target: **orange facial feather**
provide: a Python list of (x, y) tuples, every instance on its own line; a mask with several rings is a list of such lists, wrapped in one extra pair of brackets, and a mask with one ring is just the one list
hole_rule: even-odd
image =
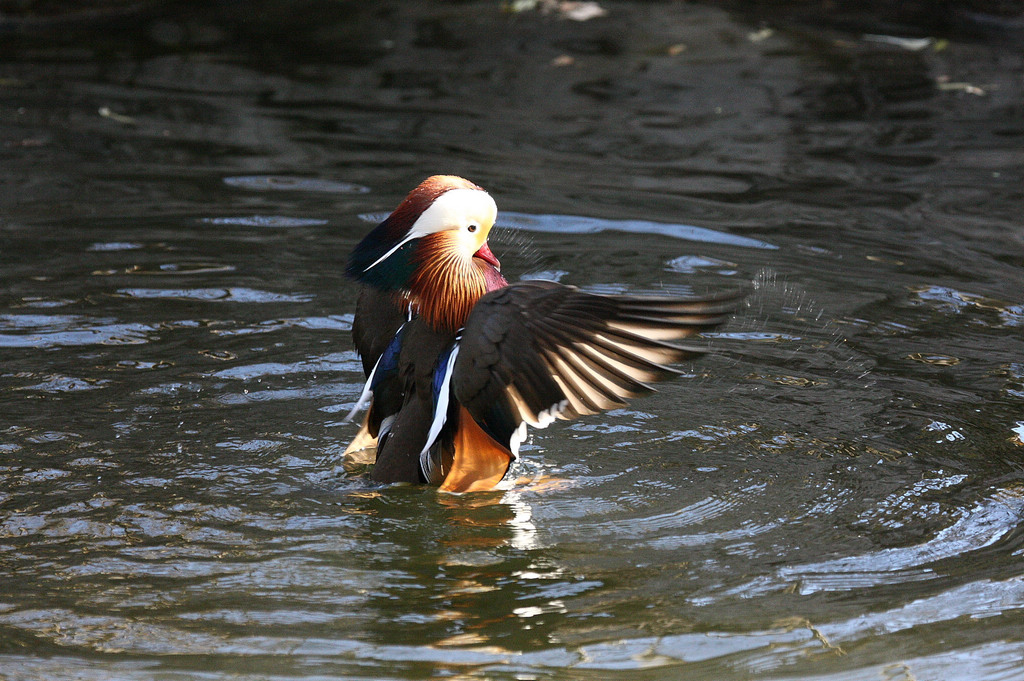
[(436, 329), (455, 330), (463, 325), (472, 308), (487, 290), (487, 281), (483, 270), (488, 266), (471, 258), (467, 259), (459, 253), (455, 246), (455, 235), (449, 232), (442, 232), (422, 238), (416, 255), (417, 267), (410, 281), (410, 294), (420, 316)]

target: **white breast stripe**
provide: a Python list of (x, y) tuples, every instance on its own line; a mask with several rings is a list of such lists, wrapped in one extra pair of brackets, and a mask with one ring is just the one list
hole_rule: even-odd
[[(343, 420), (344, 423), (351, 422), (357, 412), (363, 408), (370, 400), (372, 393), (371, 387), (379, 365), (387, 351), (387, 347), (375, 364), (354, 407)], [(402, 331), (404, 323), (398, 330), (394, 336), (398, 336)]]
[(354, 407), (343, 420), (344, 423), (351, 422), (355, 416), (357, 412), (361, 410), (370, 401), (372, 393), (371, 387), (380, 359), (374, 366)]
[(432, 465), (430, 461), (429, 450), (434, 443), (446, 421), (450, 395), (450, 387), (453, 366), (459, 353), (460, 346), (457, 341), (449, 357), (444, 370), (445, 372), (443, 380), (438, 396), (438, 400), (426, 442), (420, 454), (421, 467), (426, 477), (430, 480), (430, 469)]

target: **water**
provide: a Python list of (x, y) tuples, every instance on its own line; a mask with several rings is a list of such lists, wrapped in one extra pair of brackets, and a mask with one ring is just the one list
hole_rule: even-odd
[[(597, 679), (1022, 679), (1024, 584), (1024, 322), (1022, 57), (1007, 46), (955, 41), (914, 51), (851, 34), (764, 30), (717, 10), (688, 4), (614, 5), (608, 18), (580, 24), (532, 14), (509, 16), (482, 2), (355, 16), (257, 47), (210, 17), (146, 23), (147, 50), (85, 41), (8, 48), (0, 66), (0, 221), (3, 291), (0, 307), (0, 677), (12, 679), (376, 678)], [(457, 497), (422, 488), (372, 486), (341, 459), (354, 426), (342, 422), (362, 385), (348, 333), (356, 290), (340, 274), (347, 252), (370, 226), (361, 216), (387, 211), (425, 175), (461, 173), (491, 190), (504, 214), (491, 242), (510, 277), (546, 275), (596, 291), (670, 291), (753, 282), (748, 308), (710, 341), (715, 352), (657, 393), (620, 410), (535, 433), (510, 490)], [(331, 54), (319, 50), (348, 32), (362, 37)], [(176, 49), (164, 43), (183, 32), (195, 38)]]

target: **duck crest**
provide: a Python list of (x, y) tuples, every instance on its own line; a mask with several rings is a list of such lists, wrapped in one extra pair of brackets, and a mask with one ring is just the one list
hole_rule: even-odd
[(497, 260), (486, 246), (486, 238), (493, 224), (496, 209), (490, 196), (477, 185), (457, 176), (440, 175), (430, 177), (410, 192), (398, 207), (357, 245), (347, 265), (346, 274), (362, 283), (395, 295), (396, 304), (409, 316), (417, 315), (438, 331), (454, 331), (461, 327), (475, 303), (492, 287), (504, 285)]
[(445, 192), (455, 189), (466, 189), (484, 191), (479, 186), (461, 177), (448, 175), (436, 175), (428, 178), (410, 192), (396, 209), (355, 247), (346, 266), (346, 275), (359, 282), (386, 291), (398, 291), (408, 287), (407, 283), (417, 265), (415, 256), (416, 244), (412, 242), (402, 243), (419, 217)]
[(422, 213), (439, 197), (446, 192), (453, 189), (467, 189), (484, 191), (481, 187), (461, 177), (449, 175), (436, 175), (428, 178), (410, 192), (402, 202), (377, 229), (391, 223), (385, 233), (380, 236), (385, 240), (394, 243), (399, 241)]

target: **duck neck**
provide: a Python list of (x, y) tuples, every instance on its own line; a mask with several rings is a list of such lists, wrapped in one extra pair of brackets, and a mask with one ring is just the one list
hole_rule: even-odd
[(409, 299), (414, 311), (431, 326), (440, 331), (453, 332), (462, 327), (474, 305), (487, 292), (487, 281), (484, 271), (485, 263), (478, 262), (473, 258), (466, 259), (441, 239), (434, 239), (422, 244), (417, 255), (417, 266), (409, 282)]

